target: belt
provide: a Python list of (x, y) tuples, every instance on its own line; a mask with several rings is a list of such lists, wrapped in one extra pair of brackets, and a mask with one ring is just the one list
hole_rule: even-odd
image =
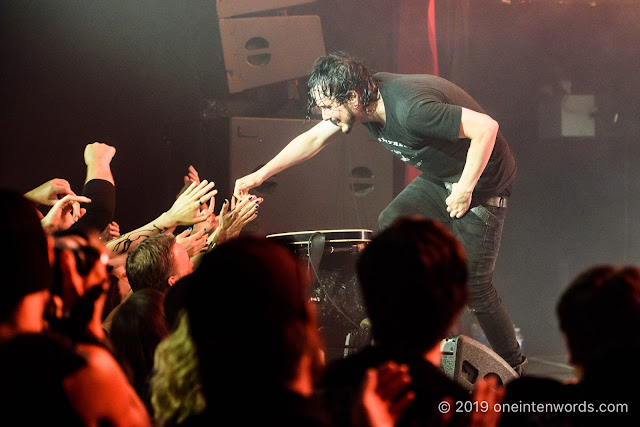
[(502, 208), (506, 208), (507, 206), (507, 197), (501, 196), (496, 196), (494, 197), (486, 198), (479, 200), (475, 200), (478, 204), (485, 205)]
[[(494, 196), (494, 197), (475, 199), (471, 200), (474, 202), (481, 205), (485, 205), (502, 208), (507, 208), (507, 197), (503, 196)], [(444, 182), (445, 187), (451, 194), (453, 183), (448, 182)]]

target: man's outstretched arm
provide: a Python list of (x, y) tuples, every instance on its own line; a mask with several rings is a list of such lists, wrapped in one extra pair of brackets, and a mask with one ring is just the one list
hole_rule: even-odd
[(322, 121), (310, 129), (295, 138), (279, 153), (259, 170), (253, 173), (236, 180), (234, 191), (234, 196), (240, 200), (247, 195), (249, 190), (262, 184), (265, 180), (279, 172), (312, 157), (316, 154), (327, 144), (337, 138), (340, 128), (327, 121)]

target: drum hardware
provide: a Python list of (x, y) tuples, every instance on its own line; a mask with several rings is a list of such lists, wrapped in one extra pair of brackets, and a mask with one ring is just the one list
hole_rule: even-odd
[(365, 346), (371, 343), (371, 332), (359, 286), (355, 269), (357, 257), (369, 242), (373, 234), (371, 230), (319, 230), (315, 231), (296, 232), (268, 235), (267, 238), (275, 238), (290, 246), (294, 254), (306, 264), (314, 278), (309, 301), (317, 307), (318, 328), (325, 340), (325, 360), (329, 361), (358, 351)]

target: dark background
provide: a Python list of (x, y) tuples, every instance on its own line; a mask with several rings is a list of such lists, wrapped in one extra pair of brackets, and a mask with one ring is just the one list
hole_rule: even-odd
[[(465, 29), (455, 71), (447, 71), (445, 51), (440, 49), (442, 74), (465, 88), (497, 119), (516, 156), (519, 169), (496, 271), (496, 282), (503, 300), (525, 337), (525, 351), (532, 353), (562, 352), (564, 347), (558, 332), (554, 312), (555, 301), (567, 282), (579, 271), (596, 263), (637, 263), (640, 253), (638, 143), (640, 108), (640, 4), (636, 2), (538, 1), (505, 3), (498, 0), (462, 2), (441, 1), (438, 10), (462, 3), (467, 13), (459, 20)], [(290, 99), (285, 82), (230, 95), (227, 91), (214, 1), (165, 2), (75, 1), (60, 0), (47, 2), (1, 1), (0, 6), (1, 57), (0, 88), (2, 102), (0, 183), (24, 192), (54, 177), (64, 177), (80, 192), (85, 171), (82, 153), (85, 145), (98, 140), (114, 145), (118, 150), (112, 164), (117, 187), (116, 219), (124, 232), (149, 221), (170, 207), (190, 163), (206, 178), (216, 181), (221, 197), (228, 197), (234, 177), (228, 177), (229, 138), (221, 124), (229, 116), (304, 118), (305, 82), (299, 81), (300, 100)], [(397, 8), (411, 0), (325, 0), (292, 9), (288, 12), (321, 16), (326, 51), (344, 50), (361, 57), (375, 70), (397, 71), (397, 35), (403, 24)], [(546, 126), (537, 109), (545, 98), (561, 95), (561, 80), (571, 81), (571, 93), (596, 96), (596, 137), (540, 137), (538, 128)], [(451, 27), (438, 27), (439, 45), (452, 36)]]

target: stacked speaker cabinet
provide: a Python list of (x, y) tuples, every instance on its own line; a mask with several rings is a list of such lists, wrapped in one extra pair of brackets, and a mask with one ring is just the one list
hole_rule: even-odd
[[(262, 235), (300, 231), (351, 229), (365, 229), (377, 231), (377, 219), (379, 214), (393, 198), (393, 156), (385, 150), (363, 126), (357, 126), (347, 135), (342, 135), (309, 160), (284, 170), (270, 178), (251, 192), (265, 199), (259, 209), (258, 218), (247, 226), (246, 231)], [(230, 119), (230, 184), (234, 186), (235, 180), (257, 170), (283, 149), (293, 139), (319, 122), (313, 120), (234, 117)]]
[(229, 93), (237, 93), (247, 89), (298, 78), (308, 75), (313, 61), (326, 53), (319, 16), (312, 15), (296, 16), (264, 16), (284, 8), (312, 2), (307, 0), (217, 0), (217, 11)]

